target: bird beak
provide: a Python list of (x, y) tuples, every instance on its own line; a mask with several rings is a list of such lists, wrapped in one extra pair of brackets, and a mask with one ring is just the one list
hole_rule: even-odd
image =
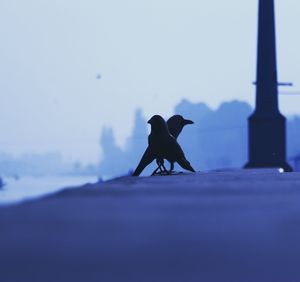
[(194, 124), (194, 122), (190, 120), (185, 119), (184, 122), (183, 120), (184, 125), (190, 124)]
[(151, 119), (146, 122), (149, 124), (151, 124), (152, 120), (151, 122)]

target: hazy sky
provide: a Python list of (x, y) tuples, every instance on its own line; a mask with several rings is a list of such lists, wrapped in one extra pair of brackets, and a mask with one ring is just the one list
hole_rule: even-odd
[[(132, 128), (135, 108), (142, 107), (146, 118), (158, 113), (166, 117), (172, 114), (173, 108), (183, 97), (195, 102), (204, 102), (215, 108), (223, 101), (238, 99), (254, 104), (255, 90), (251, 84), (255, 77), (257, 15), (258, 0), (229, 0), (210, 1), (204, 0), (105, 0), (0, 0), (0, 95), (1, 99), (0, 130), (0, 152), (13, 153), (59, 151), (69, 160), (96, 161), (100, 155), (99, 140), (101, 128), (105, 125), (113, 127), (119, 143), (124, 143)], [(300, 15), (300, 0), (276, 0), (276, 6), (279, 80), (294, 82), (295, 86), (284, 91), (300, 91), (300, 41), (299, 37)], [(280, 96), (280, 108), (286, 114), (300, 114), (300, 96)], [(101, 79), (96, 79), (97, 74), (101, 74)]]

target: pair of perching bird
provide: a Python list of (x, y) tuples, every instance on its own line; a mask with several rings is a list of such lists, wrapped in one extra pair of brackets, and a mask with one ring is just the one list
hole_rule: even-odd
[[(189, 162), (185, 157), (184, 153), (177, 141), (177, 137), (181, 132), (184, 126), (188, 124), (193, 124), (193, 121), (184, 119), (181, 115), (175, 115), (170, 118), (166, 123), (162, 117), (158, 115), (154, 115), (148, 122), (151, 126), (151, 132), (148, 138), (148, 146), (142, 157), (142, 158), (132, 176), (139, 176), (146, 166), (148, 166), (155, 159), (159, 167), (151, 174), (154, 175), (159, 169), (162, 173), (169, 174), (173, 171), (174, 167), (174, 163), (176, 162), (183, 168), (190, 171), (195, 172)], [(169, 171), (165, 168), (164, 163), (164, 158), (170, 162), (170, 169)]]

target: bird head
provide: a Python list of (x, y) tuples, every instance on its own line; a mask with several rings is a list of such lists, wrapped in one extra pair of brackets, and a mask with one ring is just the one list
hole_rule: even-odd
[(191, 120), (185, 119), (183, 119), (182, 123), (184, 126), (189, 124), (193, 124), (195, 123)]
[(180, 115), (175, 115), (168, 119), (167, 124), (170, 132), (176, 139), (180, 133), (185, 125), (189, 124), (193, 124), (194, 122), (190, 120), (186, 119), (185, 119)]
[(164, 130), (168, 131), (168, 130), (165, 120), (159, 115), (154, 115), (154, 117), (153, 115), (149, 121), (148, 119), (148, 122), (151, 126), (152, 130), (159, 131), (163, 131), (161, 130), (166, 131)]
[(148, 119), (148, 123), (152, 125), (157, 124), (161, 124), (165, 123), (165, 120), (159, 115), (154, 115), (154, 117), (153, 115), (149, 121)]
[(188, 124), (194, 124), (194, 122), (192, 120), (184, 119), (182, 115), (174, 115), (170, 118), (169, 119), (167, 123), (171, 125), (182, 126), (182, 127)]

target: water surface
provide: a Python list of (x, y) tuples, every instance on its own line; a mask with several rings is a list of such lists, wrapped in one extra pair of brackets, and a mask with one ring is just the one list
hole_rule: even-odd
[(0, 189), (0, 205), (20, 202), (24, 200), (36, 198), (45, 195), (56, 192), (66, 187), (79, 186), (88, 183), (93, 183), (97, 182), (97, 176), (90, 176), (86, 177), (78, 176), (66, 177), (58, 176), (56, 177), (21, 177), (20, 179), (10, 178), (4, 178), (5, 186)]

